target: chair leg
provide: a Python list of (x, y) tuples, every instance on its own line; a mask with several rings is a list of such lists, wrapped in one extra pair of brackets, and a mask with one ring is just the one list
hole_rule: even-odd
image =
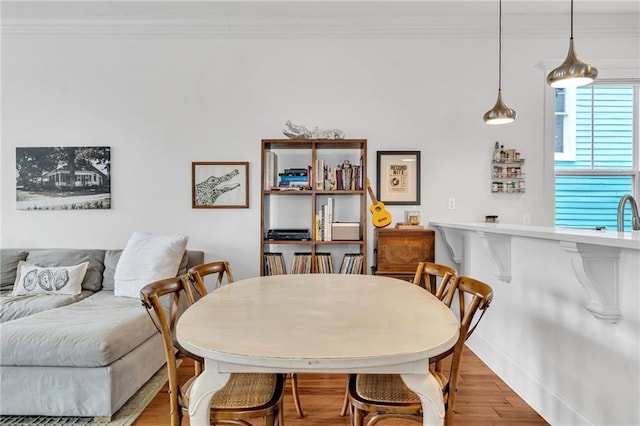
[(347, 380), (345, 388), (345, 393), (342, 408), (339, 415), (344, 417), (347, 413), (347, 412), (349, 405), (349, 382), (350, 376), (347, 376)]
[(359, 408), (352, 407), (353, 418), (352, 425), (355, 426), (363, 426), (364, 420), (364, 412), (358, 409)]
[(264, 425), (267, 426), (275, 426), (276, 422), (276, 417), (273, 412), (264, 417)]
[(284, 426), (284, 409), (282, 401), (281, 401), (278, 407), (278, 426)]
[(295, 408), (299, 417), (304, 417), (304, 413), (301, 405), (299, 397), (298, 388), (297, 373), (291, 373), (291, 380), (292, 392)]

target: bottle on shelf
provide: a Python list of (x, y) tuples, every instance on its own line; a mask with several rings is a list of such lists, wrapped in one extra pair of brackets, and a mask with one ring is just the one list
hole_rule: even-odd
[(501, 158), (500, 147), (499, 143), (497, 140), (495, 143), (493, 155), (493, 161), (495, 162), (499, 162)]

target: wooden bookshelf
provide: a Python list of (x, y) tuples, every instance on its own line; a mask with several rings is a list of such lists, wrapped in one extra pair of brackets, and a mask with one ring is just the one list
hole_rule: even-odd
[[(295, 271), (318, 272), (329, 272), (329, 267), (326, 263), (327, 259), (317, 259), (321, 253), (329, 253), (331, 262), (330, 272), (339, 272), (347, 255), (357, 254), (361, 274), (366, 272), (367, 259), (366, 224), (367, 217), (366, 176), (367, 141), (363, 139), (344, 139), (338, 140), (316, 139), (263, 139), (261, 150), (261, 220), (260, 261), (265, 264), (265, 254), (276, 252), (281, 253), (284, 269), (291, 273)], [(309, 229), (309, 238), (304, 240), (280, 240), (267, 238), (269, 229)], [(310, 270), (299, 253), (307, 253), (310, 259)], [(332, 223), (339, 222), (340, 232), (334, 236)], [(268, 274), (263, 266), (262, 275)]]

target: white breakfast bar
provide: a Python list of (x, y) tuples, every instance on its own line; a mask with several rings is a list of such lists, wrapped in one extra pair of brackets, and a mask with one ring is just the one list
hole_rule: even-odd
[(552, 425), (599, 425), (640, 426), (640, 285), (640, 232), (617, 232), (491, 223), (461, 223), (433, 221), (429, 225), (437, 230), (436, 261), (456, 267), (459, 273), (472, 276), (488, 283), (493, 287), (495, 296), (490, 314), (466, 344), (529, 404)]

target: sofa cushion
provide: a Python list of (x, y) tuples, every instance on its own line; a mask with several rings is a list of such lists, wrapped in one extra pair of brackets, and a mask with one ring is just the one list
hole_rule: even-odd
[(81, 301), (60, 308), (52, 309), (26, 317), (0, 324), (0, 340), (1, 344), (0, 365), (42, 366), (102, 367), (110, 364), (130, 352), (157, 332), (140, 300), (115, 296), (111, 291), (100, 291)]
[(20, 261), (18, 265), (16, 280), (13, 290), (13, 295), (35, 294), (48, 294), (46, 295), (59, 294), (75, 295), (81, 293), (82, 289), (81, 285), (89, 263), (85, 262), (75, 266), (53, 267), (43, 267)]
[[(115, 271), (122, 252), (122, 248), (117, 250), (106, 250), (105, 253), (104, 265), (105, 267), (103, 275), (102, 289), (114, 291), (114, 283)], [(191, 257), (201, 252), (185, 250), (178, 270), (177, 275), (181, 275), (186, 273), (189, 265), (194, 265), (202, 263), (202, 262), (193, 263)]]
[(114, 287), (115, 273), (118, 262), (122, 253), (122, 249), (115, 250), (106, 250), (105, 253), (104, 264), (105, 268), (103, 274), (102, 290), (108, 290), (113, 291)]
[(0, 290), (9, 289), (13, 288), (13, 285), (16, 279), (16, 275), (18, 262), (26, 260), (28, 252), (24, 250), (12, 249), (0, 249)]
[(176, 276), (186, 248), (188, 236), (180, 234), (168, 235), (157, 235), (141, 232), (135, 232), (130, 238), (120, 257), (115, 272), (114, 295), (138, 299), (141, 288), (154, 281)]
[(13, 296), (11, 290), (2, 290), (0, 293), (0, 323), (13, 320), (35, 314), (39, 312), (64, 306), (76, 302), (92, 295), (94, 292), (87, 290), (83, 290), (79, 295), (25, 295)]
[(53, 267), (62, 266), (70, 266), (77, 265), (84, 262), (90, 262), (82, 284), (83, 289), (94, 291), (100, 291), (102, 283), (102, 276), (104, 269), (104, 250), (88, 249), (34, 249), (29, 251), (26, 261), (40, 266), (49, 266)]

